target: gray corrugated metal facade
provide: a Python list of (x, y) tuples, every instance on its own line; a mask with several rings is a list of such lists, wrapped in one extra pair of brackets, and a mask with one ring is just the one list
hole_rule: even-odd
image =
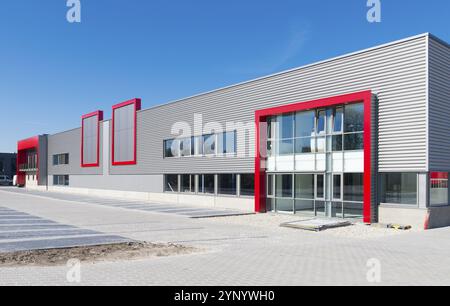
[(450, 126), (449, 122), (450, 114), (450, 46), (430, 36), (429, 53), (429, 166), (431, 171), (450, 171)]
[[(246, 150), (251, 153), (246, 157), (197, 157), (164, 159), (163, 154), (163, 141), (178, 136), (171, 133), (175, 122), (185, 122), (193, 126), (195, 117), (202, 117), (203, 124), (216, 121), (224, 126), (229, 122), (251, 124), (255, 121), (255, 110), (350, 93), (370, 90), (377, 96), (377, 162), (378, 172), (426, 172), (430, 170), (450, 171), (450, 134), (449, 51), (448, 45), (428, 35), (424, 34), (399, 41), (240, 84), (137, 112), (137, 164), (127, 166), (112, 166), (109, 161), (107, 170), (103, 161), (107, 153), (110, 159), (111, 141), (111, 125), (106, 125), (109, 131), (109, 139), (105, 142), (103, 128), (106, 121), (102, 122), (100, 136), (100, 168), (81, 168), (80, 163), (80, 129), (49, 136), (49, 175), (60, 174), (75, 176), (71, 181), (71, 187), (110, 189), (122, 188), (122, 190), (156, 192), (163, 192), (162, 174), (254, 173), (254, 161), (255, 133), (251, 129), (244, 137), (238, 137), (238, 151)], [(70, 165), (52, 166), (53, 154), (70, 153)], [(135, 184), (135, 175), (142, 175), (143, 183)], [(78, 175), (95, 175), (84, 180)], [(108, 143), (108, 152), (103, 151)]]

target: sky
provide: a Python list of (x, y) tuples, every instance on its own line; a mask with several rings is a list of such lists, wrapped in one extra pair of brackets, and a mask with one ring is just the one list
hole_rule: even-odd
[(112, 105), (137, 97), (142, 99), (143, 109), (215, 89), (422, 33), (429, 32), (448, 42), (450, 41), (450, 0), (417, 1), (413, 0), (381, 0), (381, 23), (367, 22), (367, 0), (307, 0), (81, 0), (81, 23), (69, 23), (66, 18), (67, 11), (66, 0), (0, 0), (0, 124), (0, 152), (15, 152), (18, 140), (41, 134), (51, 134), (80, 126), (81, 115), (100, 109), (105, 111), (105, 118), (110, 118)]

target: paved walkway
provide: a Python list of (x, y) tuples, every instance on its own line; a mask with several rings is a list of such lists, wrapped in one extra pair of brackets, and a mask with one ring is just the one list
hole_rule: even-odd
[[(373, 285), (372, 278), (366, 278), (370, 269), (368, 263), (380, 263), (381, 285), (450, 285), (450, 232), (448, 228), (423, 232), (415, 232), (385, 237), (364, 238), (336, 236), (326, 232), (313, 233), (267, 225), (260, 225), (256, 222), (239, 222), (240, 218), (250, 218), (255, 221), (271, 215), (204, 219), (192, 219), (173, 214), (166, 214), (119, 209), (114, 207), (64, 201), (6, 192), (0, 191), (0, 202), (2, 206), (60, 223), (127, 238), (155, 242), (176, 242), (201, 248), (201, 252), (188, 255), (129, 261), (83, 264), (81, 271), (81, 285), (256, 285)], [(0, 285), (34, 285), (70, 285), (65, 278), (69, 268), (63, 267), (28, 267), (0, 269)]]
[(104, 244), (128, 242), (131, 240), (119, 236), (104, 234), (100, 232), (96, 231), (82, 229), (72, 226), (57, 223), (53, 221), (41, 218), (11, 209), (5, 208), (0, 206), (0, 253), (42, 249), (63, 248), (81, 246), (100, 245)]
[(15, 188), (5, 188), (4, 191), (7, 191), (22, 194), (34, 195), (54, 199), (80, 203), (95, 204), (105, 206), (148, 212), (152, 212), (174, 214), (191, 218), (201, 218), (243, 215), (250, 214), (240, 211), (227, 209), (207, 208), (161, 203), (153, 203), (145, 201), (131, 200), (124, 200), (113, 198), (103, 198), (92, 196), (67, 194), (63, 193), (49, 192), (40, 191)]

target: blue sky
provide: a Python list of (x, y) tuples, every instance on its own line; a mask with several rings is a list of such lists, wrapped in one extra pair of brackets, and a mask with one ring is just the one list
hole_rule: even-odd
[(82, 24), (71, 24), (66, 21), (66, 0), (2, 0), (0, 7), (0, 121), (2, 126), (0, 140), (0, 152), (16, 151), (16, 140), (43, 133), (49, 134), (80, 126), (80, 115), (99, 109), (104, 109), (108, 119), (112, 105), (136, 97), (142, 98), (144, 108), (295, 67), (429, 31), (444, 40), (450, 41), (450, 0), (417, 1), (395, 0), (382, 0), (382, 23), (372, 25), (366, 21), (366, 0), (323, 1), (288, 0), (82, 0)]

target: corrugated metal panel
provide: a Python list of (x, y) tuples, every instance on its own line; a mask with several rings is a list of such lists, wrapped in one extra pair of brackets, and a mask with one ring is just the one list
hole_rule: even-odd
[[(172, 138), (171, 129), (174, 122), (186, 122), (192, 125), (194, 114), (202, 114), (204, 123), (211, 122), (220, 122), (224, 127), (226, 122), (236, 122), (253, 123), (255, 110), (303, 101), (371, 89), (379, 98), (379, 134), (379, 171), (423, 171), (427, 169), (427, 148), (426, 144), (427, 116), (427, 36), (423, 35), (407, 40), (313, 65), (230, 87), (147, 110), (138, 113), (138, 157), (137, 166), (111, 167), (111, 173), (116, 174), (202, 173), (254, 172), (254, 160), (252, 156), (245, 158), (197, 158), (163, 159), (163, 140)], [(238, 140), (239, 146), (244, 146), (254, 152), (254, 132)]]
[[(102, 153), (100, 153), (100, 167), (90, 168), (81, 168), (81, 127), (70, 131), (48, 136), (48, 175), (61, 175), (84, 174), (102, 174)], [(53, 166), (53, 154), (64, 154), (69, 152), (69, 165), (63, 165)], [(102, 141), (100, 141), (100, 152), (102, 152)], [(101, 129), (100, 135), (102, 135), (102, 127)]]
[(429, 166), (431, 171), (450, 171), (450, 79), (450, 48), (448, 44), (444, 44), (430, 36), (429, 49)]
[(115, 132), (114, 139), (114, 150), (115, 162), (125, 162), (134, 160), (134, 148), (135, 112), (134, 103), (114, 110), (115, 114), (114, 131)]

